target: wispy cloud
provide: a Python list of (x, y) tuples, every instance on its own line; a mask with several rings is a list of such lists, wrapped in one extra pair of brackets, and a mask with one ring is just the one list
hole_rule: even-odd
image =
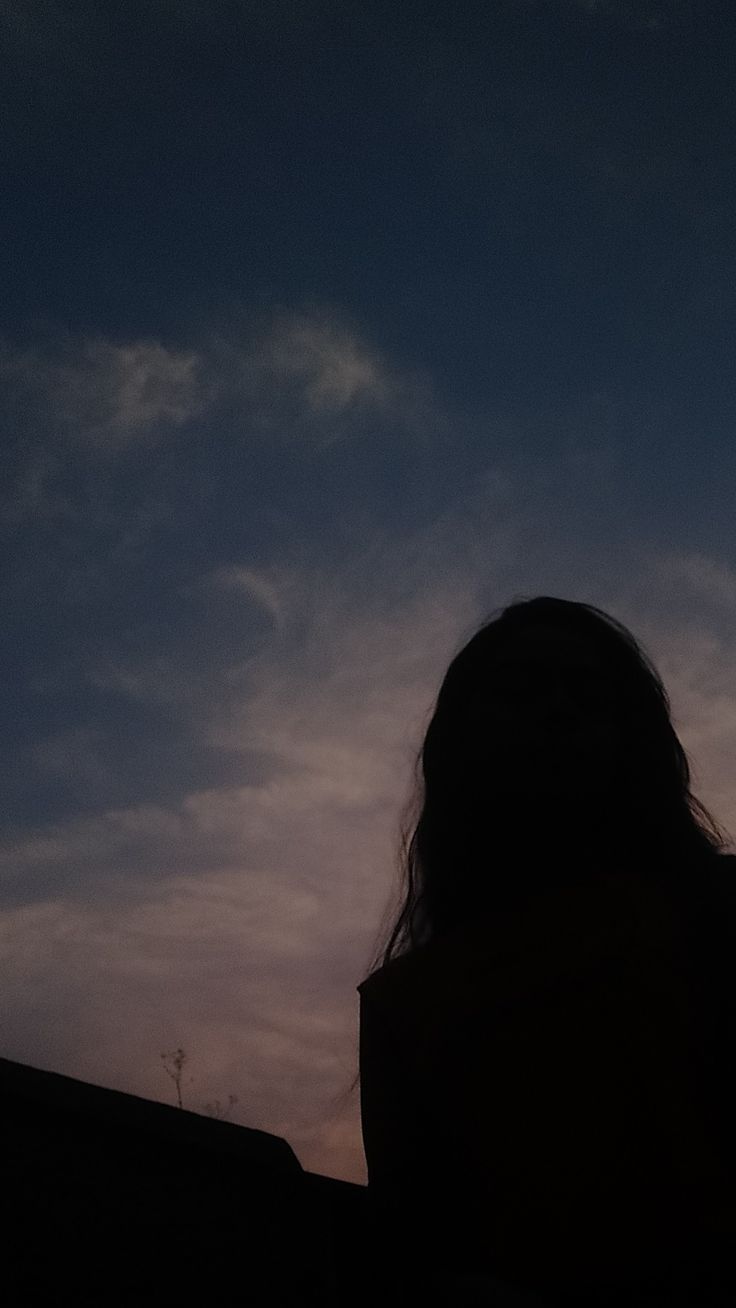
[(240, 565), (218, 567), (209, 577), (210, 584), (219, 589), (244, 596), (256, 602), (271, 616), (278, 625), (283, 624), (286, 599), (285, 592), (290, 580), (284, 572), (275, 581), (262, 570)]
[(722, 560), (716, 559), (699, 552), (683, 552), (669, 551), (660, 555), (654, 566), (664, 582), (687, 594), (690, 600), (696, 599), (736, 615), (736, 570)]
[(323, 449), (343, 440), (367, 435), (361, 421), (369, 416), (415, 440), (430, 437), (445, 428), (447, 422), (430, 380), (419, 368), (396, 366), (358, 327), (329, 305), (276, 311), (267, 317), (245, 323), (240, 332), (214, 333), (209, 345), (210, 357), (226, 392), (235, 394), (252, 433), (263, 432), (271, 441), (301, 441)]
[(58, 479), (63, 464), (57, 453), (40, 445), (28, 454), (27, 458), (11, 475), (6, 492), (0, 496), (0, 521), (10, 528), (29, 520), (39, 523), (75, 516), (75, 509), (67, 494), (60, 489)]
[(284, 319), (265, 343), (262, 356), (265, 365), (273, 368), (276, 373), (297, 378), (302, 382), (307, 403), (316, 412), (340, 412), (356, 403), (366, 403), (381, 408), (386, 406), (399, 387), (376, 352), (371, 352), (355, 334), (339, 329), (328, 320), (320, 321), (298, 316)]
[[(42, 345), (19, 347), (6, 339), (0, 346), (0, 377), (3, 382), (6, 420), (21, 423), (30, 433), (63, 434), (84, 448), (112, 453), (154, 442), (221, 406), (225, 438), (246, 435), (252, 441), (267, 429), (269, 439), (297, 437), (327, 444), (349, 432), (349, 418), (368, 411), (415, 435), (443, 424), (429, 380), (416, 370), (394, 368), (357, 330), (331, 309), (294, 309), (247, 320), (229, 332), (201, 332), (196, 347), (185, 348), (157, 340), (117, 341), (58, 332)], [(52, 456), (34, 441), (34, 460), (25, 470), (25, 499), (30, 502)], [(314, 420), (307, 436), (306, 420)]]
[(156, 341), (137, 341), (119, 344), (102, 338), (88, 339), (63, 336), (46, 349), (37, 348), (13, 349), (6, 341), (0, 353), (0, 375), (5, 383), (26, 405), (30, 403), (78, 442), (96, 447), (117, 449), (153, 439), (161, 428), (182, 426), (200, 411), (202, 404), (200, 362), (196, 352), (169, 348)]

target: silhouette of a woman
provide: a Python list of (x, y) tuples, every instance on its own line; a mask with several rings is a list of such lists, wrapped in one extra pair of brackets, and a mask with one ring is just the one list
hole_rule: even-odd
[(672, 725), (667, 692), (645, 651), (620, 623), (592, 605), (543, 596), (513, 603), (491, 618), (454, 657), (444, 677), (419, 755), (419, 813), (402, 846), (405, 900), (388, 939), (360, 986), (360, 1078), (363, 1139), (387, 1287), (399, 1302), (615, 1305), (736, 1302), (736, 1278), (727, 1285), (736, 1156), (728, 1066), (736, 1067), (736, 896), (726, 834), (691, 793), (688, 760)]

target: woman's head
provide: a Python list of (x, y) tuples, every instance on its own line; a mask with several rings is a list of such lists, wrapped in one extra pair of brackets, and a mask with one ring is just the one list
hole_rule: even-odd
[(444, 677), (421, 753), (424, 784), (444, 803), (456, 792), (502, 797), (512, 805), (546, 801), (576, 803), (582, 794), (592, 802), (604, 802), (612, 797), (612, 788), (638, 782), (646, 755), (648, 779), (654, 754), (658, 755), (657, 777), (681, 775), (684, 757), (671, 727), (667, 695), (653, 666), (628, 630), (592, 606), (544, 597), (512, 604), (485, 624), (453, 659)]
[(420, 811), (410, 838), (404, 834), (403, 869), (407, 883), (404, 903), (383, 959), (452, 928), (481, 905), (503, 905), (535, 886), (638, 859), (645, 865), (692, 859), (718, 850), (726, 840), (714, 821), (691, 794), (688, 761), (671, 723), (669, 700), (658, 673), (640, 645), (626, 628), (595, 606), (549, 597), (514, 602), (485, 623), (454, 657), (444, 676), (418, 758)]

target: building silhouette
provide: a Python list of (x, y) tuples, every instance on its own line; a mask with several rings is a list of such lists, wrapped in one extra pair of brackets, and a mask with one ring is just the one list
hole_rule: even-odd
[(285, 1139), (0, 1058), (0, 1100), (2, 1116), (4, 1304), (143, 1305), (330, 1305), (375, 1301), (374, 1290), (380, 1279), (373, 1248), (370, 1260), (361, 1252), (369, 1238), (371, 1219), (367, 1188), (305, 1171)]

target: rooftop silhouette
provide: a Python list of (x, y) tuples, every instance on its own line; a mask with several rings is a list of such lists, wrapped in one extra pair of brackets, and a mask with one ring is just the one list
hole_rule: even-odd
[(0, 1058), (4, 1214), (3, 1302), (12, 1305), (61, 1302), (73, 1304), (328, 1305), (355, 1301), (345, 1285), (358, 1260), (349, 1245), (365, 1231), (366, 1188), (305, 1171), (287, 1142), (276, 1136)]

